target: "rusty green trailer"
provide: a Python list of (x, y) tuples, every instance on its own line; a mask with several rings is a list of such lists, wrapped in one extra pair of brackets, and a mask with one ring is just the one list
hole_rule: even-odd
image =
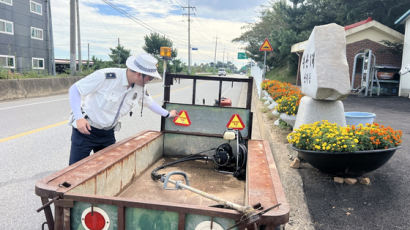
[[(216, 202), (202, 198), (198, 195), (183, 190), (171, 191), (163, 189), (161, 183), (151, 180), (149, 173), (155, 166), (170, 158), (174, 158), (202, 151), (226, 142), (222, 137), (228, 121), (235, 114), (240, 116), (245, 126), (241, 133), (247, 144), (248, 152), (246, 180), (241, 182), (229, 175), (216, 172), (210, 165), (203, 162), (193, 162), (189, 165), (181, 165), (179, 169), (187, 171), (188, 176), (193, 178), (190, 183), (195, 187), (199, 187), (204, 191), (249, 207), (259, 203), (263, 210), (278, 204), (279, 206), (263, 214), (256, 224), (262, 229), (274, 229), (288, 222), (289, 218), (289, 209), (269, 144), (265, 140), (251, 140), (252, 121), (251, 102), (253, 78), (228, 78), (167, 74), (165, 79), (164, 108), (169, 109), (185, 110), (189, 115), (191, 126), (177, 126), (169, 119), (161, 119), (161, 131), (145, 131), (106, 148), (72, 165), (37, 182), (35, 191), (42, 201), (48, 229), (203, 229), (227, 229), (240, 221), (243, 215), (235, 210), (218, 207)], [(219, 102), (221, 98), (222, 81), (247, 83), (248, 94), (245, 108), (195, 105), (196, 83), (199, 80), (219, 81)], [(193, 80), (192, 104), (170, 103), (170, 89), (175, 78)], [(94, 227), (89, 228), (86, 220), (92, 220)], [(245, 229), (244, 224), (233, 229)], [(54, 215), (50, 209), (54, 205)]]

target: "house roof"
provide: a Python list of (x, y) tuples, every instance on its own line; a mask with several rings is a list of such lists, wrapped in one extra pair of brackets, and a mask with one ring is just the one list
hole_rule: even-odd
[(346, 31), (347, 30), (348, 30), (359, 26), (367, 23), (373, 20), (371, 19), (373, 18), (369, 17), (365, 20), (364, 20), (354, 23), (350, 25), (348, 25), (344, 27)]
[(404, 23), (408, 17), (409, 15), (410, 17), (410, 8), (408, 11), (399, 18), (396, 20), (394, 24), (397, 24)]
[[(388, 40), (392, 42), (403, 42), (404, 38), (404, 35), (376, 21), (369, 17), (367, 19), (344, 27), (346, 32), (346, 43), (348, 44), (356, 42), (361, 40), (368, 39), (373, 41), (385, 45), (380, 41), (384, 40)], [(306, 46), (308, 40), (301, 42), (292, 45), (291, 49), (291, 53), (302, 52)]]

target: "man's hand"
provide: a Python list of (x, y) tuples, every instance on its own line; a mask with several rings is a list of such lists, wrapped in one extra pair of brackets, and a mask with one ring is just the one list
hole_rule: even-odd
[(83, 118), (76, 120), (76, 122), (77, 128), (80, 133), (89, 135), (90, 133), (91, 127), (89, 123), (85, 118)]
[(178, 112), (176, 110), (172, 110), (170, 112), (169, 110), (169, 115), (170, 119), (171, 117), (175, 117), (176, 116)]

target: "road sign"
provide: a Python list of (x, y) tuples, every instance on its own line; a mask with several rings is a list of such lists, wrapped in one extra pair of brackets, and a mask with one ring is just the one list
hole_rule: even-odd
[(248, 58), (245, 52), (238, 52), (238, 59), (247, 59)]
[(184, 126), (190, 126), (191, 122), (189, 118), (188, 114), (186, 110), (181, 110), (178, 115), (178, 116), (175, 117), (173, 121), (175, 125)]
[(165, 58), (170, 58), (171, 56), (171, 48), (169, 47), (160, 47), (160, 56), (164, 57)]
[(273, 49), (267, 38), (266, 38), (260, 48), (259, 51), (273, 51)]
[(245, 128), (245, 126), (240, 117), (238, 114), (233, 114), (226, 126), (228, 128), (232, 129), (236, 129), (241, 130)]
[(194, 47), (192, 47), (192, 50), (198, 50), (198, 48)]

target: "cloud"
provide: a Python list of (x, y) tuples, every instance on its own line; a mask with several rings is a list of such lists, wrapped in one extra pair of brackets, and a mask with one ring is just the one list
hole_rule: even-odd
[[(178, 0), (157, 1), (153, 0), (142, 0), (136, 1), (122, 0), (108, 1), (125, 10), (135, 18), (133, 20), (107, 7), (103, 1), (87, 0), (81, 0), (80, 5), (81, 39), (82, 55), (83, 60), (87, 58), (87, 44), (90, 44), (90, 57), (95, 56), (104, 60), (109, 60), (110, 48), (117, 46), (118, 38), (124, 47), (131, 50), (132, 55), (143, 52), (144, 36), (152, 32), (158, 32), (165, 35), (173, 41), (174, 47), (178, 49), (178, 58), (188, 64), (188, 29), (187, 16), (183, 16), (181, 6), (186, 1)], [(247, 1), (227, 1), (220, 5), (220, 9), (216, 11), (217, 5), (216, 1), (210, 1), (208, 5), (205, 1), (193, 1), (197, 6), (196, 14), (191, 19), (191, 47), (197, 47), (198, 51), (191, 51), (192, 56), (191, 63), (207, 63), (214, 60), (215, 50), (215, 41), (217, 36), (217, 61), (228, 60), (234, 62), (239, 68), (245, 61), (236, 61), (236, 53), (241, 51), (241, 45), (230, 41), (243, 33), (242, 26), (257, 19), (259, 5), (253, 5)], [(56, 58), (70, 58), (69, 1), (51, 1), (55, 52)], [(229, 4), (235, 5), (229, 10)]]

